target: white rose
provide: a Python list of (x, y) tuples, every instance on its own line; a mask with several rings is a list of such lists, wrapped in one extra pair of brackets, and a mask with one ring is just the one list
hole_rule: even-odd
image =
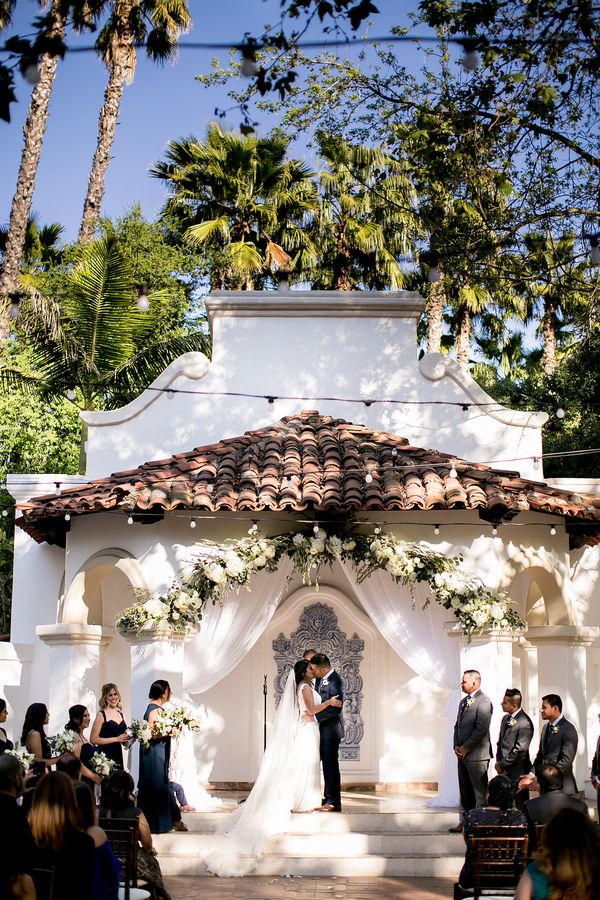
[(259, 555), (255, 560), (257, 567), (261, 568), (267, 565), (267, 557), (264, 555)]
[(344, 550), (349, 552), (353, 550), (356, 546), (356, 542), (352, 540), (348, 540), (342, 545)]
[(225, 566), (227, 575), (231, 577), (235, 578), (242, 574), (244, 570), (244, 564), (237, 554), (233, 552), (229, 552), (225, 558)]
[(268, 558), (266, 559), (272, 559), (274, 558), (276, 554), (276, 550), (274, 546), (271, 545), (266, 548), (264, 555)]
[(160, 600), (156, 599), (151, 599), (144, 604), (144, 607), (147, 611), (150, 616), (162, 616), (164, 613), (164, 605)]
[(298, 533), (293, 536), (292, 543), (297, 547), (302, 546), (304, 543), (304, 537), (302, 534)]
[(490, 612), (493, 619), (497, 620), (501, 620), (504, 616), (504, 612), (503, 607), (499, 604), (493, 604), (491, 607)]
[(207, 568), (206, 573), (207, 577), (216, 584), (220, 584), (224, 581), (225, 577), (225, 571), (223, 567), (217, 563), (213, 563)]

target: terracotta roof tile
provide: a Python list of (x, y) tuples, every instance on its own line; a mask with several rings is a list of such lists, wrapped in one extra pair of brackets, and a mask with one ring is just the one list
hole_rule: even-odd
[[(136, 469), (120, 472), (80, 487), (67, 488), (61, 494), (35, 498), (20, 506), (22, 514), (16, 522), (38, 541), (64, 542), (64, 516), (119, 508), (134, 513), (157, 513), (174, 510), (259, 512), (264, 510), (302, 512), (308, 510), (336, 514), (361, 511), (476, 509), (488, 520), (505, 519), (527, 510), (557, 515), (585, 524), (585, 542), (592, 542), (600, 532), (600, 499), (557, 490), (543, 483), (522, 479), (517, 472), (499, 470), (459, 459), (442, 452), (410, 446), (408, 439), (308, 411), (284, 418), (273, 425), (162, 460), (147, 462)], [(458, 476), (449, 477), (453, 465)]]

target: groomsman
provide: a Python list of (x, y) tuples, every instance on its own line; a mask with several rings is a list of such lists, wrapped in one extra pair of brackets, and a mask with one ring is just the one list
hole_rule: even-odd
[[(600, 735), (597, 740), (595, 753), (592, 761), (591, 772), (591, 779), (593, 787), (596, 789), (597, 793), (598, 820), (600, 824)], [(600, 712), (598, 716), (600, 723)]]
[(529, 800), (529, 790), (518, 791), (518, 784), (521, 777), (531, 771), (531, 763), (529, 749), (533, 735), (534, 727), (530, 718), (522, 709), (522, 695), (518, 689), (512, 688), (506, 690), (501, 706), (505, 714), (501, 722), (497, 748), (495, 769), (498, 774), (507, 776), (512, 783), (515, 790), (515, 805), (520, 809), (525, 801)]
[[(490, 725), (493, 709), (491, 700), (480, 690), (481, 676), (477, 670), (466, 670), (462, 675), (461, 689), (466, 695), (460, 703), (454, 730), (453, 746), (458, 762), (458, 775), (460, 798), (463, 815), (472, 809), (484, 805), (487, 791), (489, 762), (492, 756), (492, 748), (490, 738)], [(459, 825), (448, 830), (452, 832), (460, 832), (463, 826)]]
[(533, 772), (522, 777), (519, 784), (520, 790), (530, 787), (534, 782), (543, 765), (549, 764), (557, 767), (562, 774), (563, 784), (563, 792), (572, 796), (578, 792), (573, 772), (573, 766), (576, 755), (578, 742), (578, 736), (574, 725), (566, 720), (562, 714), (562, 698), (556, 694), (549, 694), (542, 697), (540, 713), (542, 718), (546, 723), (542, 731), (538, 751), (533, 763)]

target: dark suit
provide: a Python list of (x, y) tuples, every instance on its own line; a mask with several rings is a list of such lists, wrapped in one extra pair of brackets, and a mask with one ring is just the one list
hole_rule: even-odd
[(490, 738), (490, 725), (493, 709), (491, 700), (478, 689), (470, 697), (465, 697), (459, 705), (457, 718), (454, 728), (453, 747), (463, 746), (469, 751), (465, 759), (458, 759), (458, 775), (461, 806), (465, 812), (484, 805), (487, 791), (489, 762), (492, 756), (492, 748)]
[(588, 812), (586, 803), (567, 794), (563, 791), (554, 790), (548, 792), (528, 801), (524, 805), (523, 810), (529, 823), (538, 824), (545, 824), (561, 809), (565, 808), (576, 809), (581, 812), (587, 813)]
[[(595, 787), (596, 780), (600, 779), (600, 737), (598, 737), (594, 756), (592, 761), (591, 774), (592, 781)], [(598, 820), (600, 824), (600, 791), (597, 790), (597, 798)]]
[[(529, 749), (534, 730), (532, 720), (521, 708), (514, 717), (507, 713), (502, 719), (497, 746), (496, 763), (511, 781), (515, 787), (522, 775), (529, 774), (531, 770), (531, 763)], [(529, 797), (529, 791), (515, 791), (515, 802), (519, 809)]]
[[(316, 715), (320, 731), (320, 755), (322, 763), (324, 781), (325, 785), (323, 803), (332, 805), (335, 810), (341, 810), (341, 781), (339, 767), (339, 745), (344, 735), (344, 725), (341, 707), (330, 706)], [(315, 689), (320, 694), (322, 702), (337, 695), (340, 700), (344, 700), (344, 687), (342, 679), (338, 673), (333, 671), (325, 678), (317, 680)]]
[(573, 766), (576, 755), (578, 740), (577, 732), (573, 724), (562, 718), (555, 726), (547, 722), (542, 730), (538, 752), (533, 764), (536, 776), (543, 764), (550, 764), (555, 766), (561, 771), (563, 778), (563, 792), (570, 795), (576, 794), (578, 790), (573, 773)]

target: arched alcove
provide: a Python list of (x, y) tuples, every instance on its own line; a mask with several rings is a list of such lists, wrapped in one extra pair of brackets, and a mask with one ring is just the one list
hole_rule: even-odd
[(521, 549), (508, 560), (505, 566), (504, 577), (500, 587), (507, 592), (518, 605), (520, 613), (531, 628), (547, 625), (557, 625), (576, 624), (575, 614), (567, 598), (560, 571), (544, 556)]

